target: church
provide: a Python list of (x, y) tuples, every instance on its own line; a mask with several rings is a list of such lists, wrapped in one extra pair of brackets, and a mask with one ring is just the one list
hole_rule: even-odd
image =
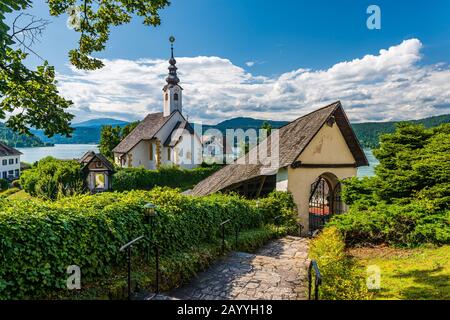
[(193, 126), (184, 118), (182, 110), (182, 93), (183, 89), (179, 84), (180, 80), (177, 74), (176, 62), (173, 51), (173, 43), (175, 39), (171, 36), (171, 57), (169, 61), (169, 73), (166, 79), (167, 84), (163, 88), (163, 112), (149, 114), (137, 125), (135, 129), (120, 142), (113, 150), (115, 163), (119, 166), (128, 168), (133, 167), (141, 167), (152, 170), (157, 169), (162, 165), (173, 165), (188, 169), (194, 168), (198, 166), (202, 163), (202, 146), (201, 139), (194, 131)]

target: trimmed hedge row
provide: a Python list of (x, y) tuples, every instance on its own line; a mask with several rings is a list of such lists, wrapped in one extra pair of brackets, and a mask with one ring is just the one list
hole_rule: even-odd
[(180, 188), (184, 190), (191, 188), (199, 182), (212, 174), (220, 168), (220, 166), (214, 165), (215, 166), (200, 167), (192, 169), (182, 169), (174, 166), (164, 167), (164, 166), (157, 170), (148, 170), (144, 168), (124, 168), (115, 173), (113, 179), (113, 189), (117, 191), (138, 190), (149, 190), (157, 186), (163, 187)]
[[(11, 201), (0, 199), (0, 299), (12, 299), (44, 297), (55, 290), (66, 288), (66, 270), (69, 265), (78, 265), (81, 269), (83, 281), (91, 281), (113, 273), (112, 271), (124, 265), (124, 255), (118, 251), (122, 245), (141, 235), (149, 235), (150, 227), (145, 222), (144, 203), (151, 202), (158, 206), (158, 215), (154, 221), (153, 237), (164, 249), (164, 255), (170, 255), (193, 251), (204, 245), (219, 242), (220, 236), (219, 224), (228, 218), (233, 222), (227, 225), (227, 233), (232, 234), (237, 221), (242, 231), (259, 228), (265, 224), (271, 222), (274, 215), (281, 213), (286, 216), (285, 221), (293, 221), (293, 202), (289, 195), (275, 193), (257, 202), (244, 199), (236, 195), (213, 195), (205, 197), (194, 197), (181, 195), (177, 190), (165, 188), (155, 188), (151, 191), (135, 191), (120, 193), (106, 193), (95, 195), (82, 195), (66, 198), (53, 202), (48, 201), (22, 200)], [(144, 250), (148, 249), (149, 243), (147, 239), (141, 244)]]

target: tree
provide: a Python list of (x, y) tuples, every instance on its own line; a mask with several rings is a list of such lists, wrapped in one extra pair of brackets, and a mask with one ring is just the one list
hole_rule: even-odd
[[(32, 6), (32, 0), (1, 0), (0, 5), (0, 119), (4, 119), (7, 114), (13, 114), (6, 122), (7, 126), (18, 132), (31, 135), (30, 128), (43, 129), (45, 134), (50, 137), (57, 134), (69, 136), (73, 130), (69, 125), (74, 116), (66, 111), (73, 103), (60, 96), (56, 86), (54, 68), (45, 61), (33, 71), (24, 65), (28, 53), (36, 54), (31, 47), (36, 37), (40, 35), (48, 22), (41, 19), (31, 18), (31, 22), (22, 27), (17, 27), (15, 18), (12, 28), (5, 23), (5, 14), (22, 11)], [(170, 4), (167, 0), (104, 0), (100, 1), (88, 0), (47, 0), (51, 16), (59, 16), (68, 13), (74, 30), (81, 35), (77, 47), (69, 52), (70, 61), (76, 68), (93, 70), (103, 67), (103, 62), (90, 56), (104, 49), (110, 33), (110, 27), (130, 23), (132, 15), (143, 16), (145, 25), (156, 26), (160, 24), (159, 10)]]
[(120, 126), (116, 126), (114, 127), (110, 125), (102, 126), (100, 138), (99, 147), (100, 152), (108, 158), (113, 160), (114, 156), (112, 150), (120, 143), (121, 139), (121, 130)]
[(25, 171), (21, 174), (20, 183), (24, 190), (31, 195), (41, 197), (45, 199), (55, 200), (60, 196), (67, 196), (85, 192), (85, 185), (81, 169), (81, 165), (79, 162), (72, 160), (59, 160), (52, 157), (46, 157), (37, 162), (32, 168)]
[(266, 121), (264, 121), (261, 127), (261, 129), (262, 129), (267, 131), (267, 135), (268, 137), (271, 133), (272, 127), (270, 123)]
[(139, 123), (139, 121), (129, 123), (122, 128), (119, 126), (112, 127), (111, 125), (102, 126), (100, 137), (99, 149), (101, 153), (111, 160), (115, 159), (112, 151)]
[(138, 125), (140, 121), (136, 121), (129, 123), (122, 128), (121, 137), (121, 139), (123, 139)]

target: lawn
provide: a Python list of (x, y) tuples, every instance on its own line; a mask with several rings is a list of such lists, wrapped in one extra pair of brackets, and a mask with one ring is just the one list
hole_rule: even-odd
[(370, 265), (377, 265), (381, 270), (381, 289), (374, 291), (374, 299), (441, 299), (450, 300), (450, 245), (440, 247), (436, 247), (415, 249), (399, 249), (387, 247), (364, 248), (350, 249), (349, 254), (358, 260), (359, 263), (366, 267)]
[(23, 190), (20, 190), (12, 194), (7, 197), (9, 199), (29, 199), (33, 198), (32, 196), (27, 193)]

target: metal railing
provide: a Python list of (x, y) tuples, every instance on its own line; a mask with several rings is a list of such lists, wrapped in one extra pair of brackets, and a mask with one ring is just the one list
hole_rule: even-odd
[(315, 274), (314, 289), (314, 300), (319, 300), (319, 286), (321, 285), (322, 281), (322, 277), (317, 263), (315, 260), (311, 260), (311, 261), (308, 268), (308, 280), (309, 284), (308, 295), (308, 299), (311, 300), (312, 284), (312, 272), (313, 270)]
[(126, 257), (127, 263), (127, 286), (128, 300), (131, 300), (131, 258), (132, 248), (135, 243), (144, 238), (144, 236), (140, 236), (131, 241), (124, 245), (118, 251), (122, 252), (126, 250), (127, 254), (127, 259)]
[(222, 255), (225, 251), (225, 225), (229, 223), (230, 223), (231, 220), (229, 219), (224, 221), (218, 226), (220, 226), (222, 234)]
[(160, 276), (159, 278), (160, 272), (160, 265), (159, 261), (161, 245), (160, 247), (157, 243), (153, 242), (152, 245), (154, 246), (155, 260), (155, 277), (156, 289), (154, 294), (149, 298), (150, 300), (153, 299), (159, 295), (160, 283)]

